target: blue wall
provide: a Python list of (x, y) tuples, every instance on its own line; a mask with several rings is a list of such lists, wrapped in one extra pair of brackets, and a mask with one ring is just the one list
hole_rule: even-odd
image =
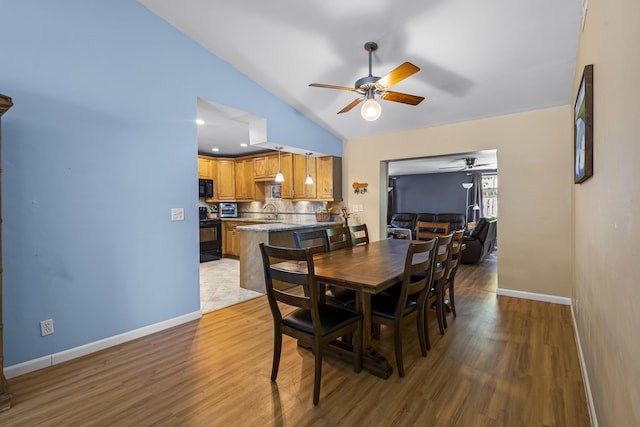
[[(422, 212), (437, 213), (465, 213), (466, 191), (461, 184), (467, 182), (472, 182), (472, 177), (465, 172), (450, 172), (446, 173), (411, 175), (403, 175), (395, 177), (396, 198), (396, 212), (413, 212), (418, 213)], [(472, 194), (470, 190), (469, 195), (470, 199), (469, 203), (472, 204)]]
[[(3, 192), (4, 332), (5, 366), (13, 365), (199, 310), (198, 255), (196, 109), (197, 96), (268, 118), (268, 141), (341, 156), (341, 141), (170, 26), (134, 0), (48, 2), (27, 0), (11, 1), (0, 1), (4, 37), (0, 47), (0, 92), (13, 98), (15, 106), (3, 116), (2, 187)], [(39, 320), (54, 319), (55, 334), (40, 338)], [(186, 221), (170, 222), (170, 208), (184, 206)]]

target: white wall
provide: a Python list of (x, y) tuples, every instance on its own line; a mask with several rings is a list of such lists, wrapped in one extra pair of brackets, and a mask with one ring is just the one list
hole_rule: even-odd
[[(498, 160), (500, 217), (498, 221), (499, 255), (499, 288), (565, 297), (571, 296), (571, 242), (572, 130), (571, 107), (559, 107), (443, 126), (421, 129), (346, 141), (343, 145), (343, 189), (346, 205), (363, 204), (364, 212), (358, 213), (360, 221), (368, 224), (372, 238), (378, 239), (384, 226), (386, 185), (379, 163), (390, 160), (492, 149), (497, 149)], [(370, 190), (364, 195), (355, 195), (351, 187), (352, 182), (367, 182)], [(381, 186), (385, 197), (380, 197)]]

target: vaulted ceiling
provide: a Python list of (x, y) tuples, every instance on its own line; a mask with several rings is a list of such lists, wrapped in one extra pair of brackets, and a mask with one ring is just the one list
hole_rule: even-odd
[[(570, 104), (580, 24), (582, 0), (366, 0), (334, 0), (312, 1), (284, 0), (242, 0), (238, 1), (206, 0), (139, 0), (142, 4), (203, 46), (340, 138), (349, 139)], [(372, 40), (379, 45), (372, 57), (373, 75), (382, 76), (407, 60), (422, 70), (395, 85), (392, 90), (426, 97), (418, 106), (381, 100), (382, 113), (378, 121), (368, 122), (362, 119), (359, 106), (343, 114), (336, 113), (359, 96), (355, 92), (309, 87), (310, 82), (352, 87), (357, 79), (368, 75), (368, 56), (363, 44)], [(239, 142), (223, 141), (229, 151), (239, 155)], [(443, 162), (460, 162), (463, 154), (443, 159), (435, 168), (446, 167)], [(466, 153), (481, 157), (482, 153)]]

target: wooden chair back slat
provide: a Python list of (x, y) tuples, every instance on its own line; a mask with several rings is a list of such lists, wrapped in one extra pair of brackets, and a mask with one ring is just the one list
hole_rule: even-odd
[(322, 252), (326, 252), (329, 250), (327, 238), (326, 234), (324, 230), (314, 230), (316, 231), (298, 232), (294, 232), (294, 240), (297, 248), (310, 248), (312, 253), (313, 254)]
[(440, 235), (445, 235), (449, 234), (449, 223), (443, 222), (439, 222), (417, 221), (416, 226), (416, 240), (429, 240), (436, 237)]
[(332, 251), (345, 248), (350, 245), (349, 232), (347, 228), (343, 227), (333, 227), (331, 228), (327, 228), (325, 231), (327, 238), (328, 250)]
[(348, 226), (350, 242), (351, 246), (354, 246), (364, 244), (369, 244), (369, 237), (367, 227), (365, 223), (360, 225)]

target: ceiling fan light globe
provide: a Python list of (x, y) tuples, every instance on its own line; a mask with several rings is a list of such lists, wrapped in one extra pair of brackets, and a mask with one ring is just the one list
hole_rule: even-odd
[(362, 106), (361, 110), (361, 114), (364, 119), (368, 121), (375, 121), (380, 117), (381, 113), (381, 106), (375, 99), (371, 98), (366, 100)]

